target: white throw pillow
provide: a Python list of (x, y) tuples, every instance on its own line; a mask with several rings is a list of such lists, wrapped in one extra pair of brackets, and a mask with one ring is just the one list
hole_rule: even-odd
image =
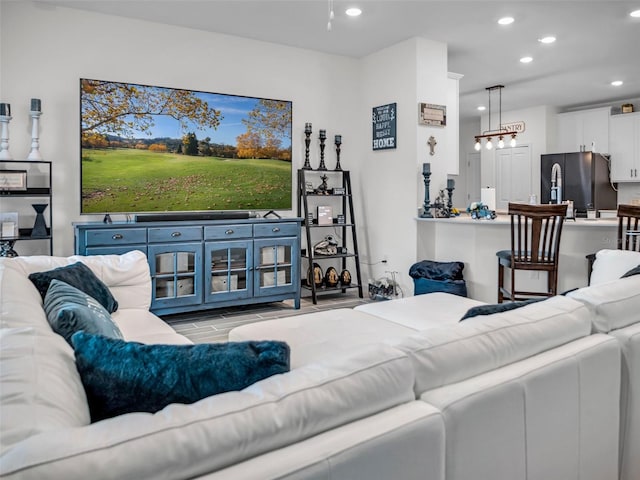
[(597, 252), (590, 279), (590, 285), (597, 285), (619, 279), (627, 272), (640, 264), (640, 252), (621, 250), (609, 250), (605, 249)]

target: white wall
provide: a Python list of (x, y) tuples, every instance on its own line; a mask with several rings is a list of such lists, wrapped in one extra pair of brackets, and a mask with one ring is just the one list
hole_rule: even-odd
[[(384, 275), (385, 270), (399, 270), (406, 294), (413, 292), (408, 267), (416, 261), (416, 213), (423, 200), (422, 163), (429, 160), (433, 168), (431, 198), (446, 184), (447, 144), (443, 128), (418, 126), (418, 101), (446, 105), (447, 59), (446, 44), (414, 38), (360, 60), (229, 36), (65, 8), (37, 2), (0, 2), (0, 101), (12, 103), (11, 150), (15, 158), (25, 157), (30, 147), (29, 98), (42, 99), (40, 143), (44, 158), (53, 162), (54, 255), (73, 254), (73, 221), (101, 221), (101, 216), (80, 216), (79, 78), (91, 78), (289, 100), (293, 101), (293, 169), (301, 167), (304, 161), (303, 123), (312, 122), (314, 131), (311, 155), (312, 166), (318, 166), (317, 131), (326, 128), (328, 138), (342, 133), (341, 164), (352, 173), (364, 281)], [(395, 101), (398, 105), (398, 148), (373, 152), (371, 146), (371, 108)], [(426, 142), (431, 134), (437, 138), (436, 156), (429, 157)], [(335, 165), (334, 149), (326, 148), (325, 161), (330, 169)], [(21, 254), (42, 253), (29, 250), (25, 241), (16, 245)], [(296, 215), (294, 198), (294, 210), (286, 215)], [(379, 263), (386, 256), (388, 264)]]
[[(416, 214), (424, 199), (424, 186), (422, 174), (422, 163), (430, 161), (432, 170), (431, 193), (446, 185), (446, 169), (447, 147), (443, 128), (418, 126), (418, 102), (446, 105), (447, 81), (447, 53), (445, 44), (417, 38), (412, 38), (364, 58), (362, 62), (362, 98), (363, 110), (359, 122), (364, 128), (362, 145), (363, 161), (357, 173), (362, 187), (360, 203), (365, 206), (361, 223), (368, 254), (363, 260), (365, 276), (374, 279), (384, 276), (387, 270), (400, 272), (398, 280), (406, 296), (413, 293), (413, 285), (408, 273), (411, 264), (416, 263)], [(397, 149), (373, 151), (371, 145), (371, 115), (373, 107), (397, 102)], [(436, 156), (429, 156), (426, 142), (431, 134), (437, 138)], [(378, 263), (386, 258), (387, 264)]]
[[(53, 162), (54, 254), (61, 255), (73, 254), (73, 232), (71, 223), (75, 221), (100, 221), (102, 216), (80, 217), (79, 78), (91, 78), (190, 89), (213, 92), (293, 100), (293, 149), (294, 169), (301, 167), (304, 160), (303, 124), (312, 121), (316, 140), (319, 128), (325, 128), (329, 139), (337, 132), (343, 135), (341, 162), (345, 169), (357, 169), (363, 142), (355, 120), (363, 116), (358, 104), (359, 65), (356, 60), (234, 37), (58, 7), (32, 2), (1, 2), (0, 99), (11, 104), (13, 116), (10, 138), (11, 151), (15, 159), (26, 157), (30, 147), (29, 101), (33, 96), (42, 99), (40, 144), (43, 157)], [(335, 152), (328, 147), (325, 158), (330, 169), (335, 165)], [(312, 145), (312, 166), (318, 167), (319, 152), (315, 141)], [(20, 242), (15, 246), (22, 254), (39, 252), (25, 252), (33, 242)]]

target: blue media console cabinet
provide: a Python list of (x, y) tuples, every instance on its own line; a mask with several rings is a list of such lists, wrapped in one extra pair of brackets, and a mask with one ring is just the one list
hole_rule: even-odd
[(239, 305), (294, 299), (295, 309), (300, 307), (300, 218), (178, 221), (125, 222), (108, 224), (100, 223), (74, 223), (75, 253), (79, 255), (119, 254), (138, 249), (147, 255), (152, 281), (152, 297), (151, 310), (156, 314), (161, 315)]

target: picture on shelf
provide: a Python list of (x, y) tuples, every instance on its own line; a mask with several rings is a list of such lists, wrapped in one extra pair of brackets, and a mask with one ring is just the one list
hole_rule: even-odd
[(208, 211), (286, 210), (292, 209), (292, 101), (223, 94), (146, 85), (87, 79), (80, 79), (81, 133), (81, 214)]
[(5, 213), (0, 213), (0, 238), (7, 238), (18, 237), (19, 233), (18, 222), (19, 216), (17, 212), (7, 212)]
[(0, 170), (0, 191), (27, 191), (27, 171), (21, 170)]

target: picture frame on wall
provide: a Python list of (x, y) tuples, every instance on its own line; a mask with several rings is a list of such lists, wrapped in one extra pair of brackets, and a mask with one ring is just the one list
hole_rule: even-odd
[(442, 127), (446, 126), (446, 105), (441, 105), (425, 103), (419, 103), (419, 110), (418, 121), (420, 125), (434, 126), (438, 126)]

